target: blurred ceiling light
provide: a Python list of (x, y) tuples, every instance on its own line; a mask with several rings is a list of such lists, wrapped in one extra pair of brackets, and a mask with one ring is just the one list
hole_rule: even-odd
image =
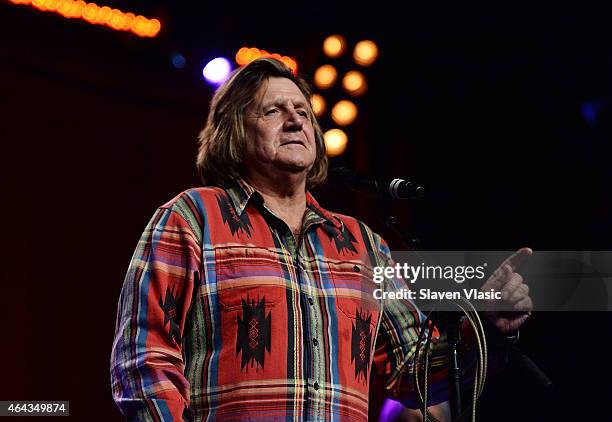
[(326, 89), (331, 87), (335, 82), (337, 78), (337, 72), (335, 68), (330, 64), (320, 66), (315, 72), (314, 77), (314, 82), (316, 86), (322, 89)]
[(332, 108), (331, 113), (332, 118), (337, 124), (342, 126), (346, 126), (352, 123), (356, 119), (358, 111), (356, 105), (352, 102), (348, 100), (341, 100)]
[(340, 57), (345, 52), (346, 48), (346, 41), (344, 37), (340, 35), (331, 35), (324, 40), (323, 45), (323, 50), (325, 54), (329, 57), (334, 58)]
[(203, 71), (203, 75), (206, 80), (211, 84), (218, 85), (224, 82), (228, 78), (231, 71), (231, 64), (226, 58), (220, 57), (212, 60), (204, 67)]
[(155, 19), (149, 19), (143, 16), (123, 12), (118, 9), (112, 9), (107, 6), (101, 7), (94, 3), (87, 3), (82, 0), (9, 0), (15, 4), (30, 5), (42, 11), (58, 13), (67, 18), (75, 18), (82, 19), (92, 24), (105, 25), (115, 30), (128, 31), (142, 37), (153, 37), (157, 35), (161, 28), (161, 24), (159, 20)]
[(354, 49), (353, 58), (357, 64), (364, 66), (369, 66), (375, 62), (378, 56), (378, 48), (374, 42), (370, 40), (364, 40), (357, 43)]
[(350, 95), (355, 96), (359, 96), (363, 94), (367, 91), (367, 84), (364, 76), (361, 72), (357, 71), (348, 71), (344, 77), (342, 83), (344, 88)]
[(318, 118), (322, 116), (326, 109), (326, 103), (324, 99), (321, 95), (317, 94), (313, 94), (311, 100), (312, 107), (315, 114)]
[(297, 74), (297, 70), (298, 66), (295, 60), (287, 56), (282, 56), (277, 53), (270, 53), (265, 50), (261, 50), (257, 48), (253, 47), (243, 47), (238, 50), (235, 56), (235, 61), (239, 66), (243, 66), (259, 58), (264, 57), (269, 57), (274, 58), (282, 62), (290, 68), (294, 74)]
[(348, 138), (345, 132), (340, 129), (331, 129), (324, 133), (324, 140), (326, 148), (326, 154), (331, 157), (337, 156), (342, 154), (346, 150)]

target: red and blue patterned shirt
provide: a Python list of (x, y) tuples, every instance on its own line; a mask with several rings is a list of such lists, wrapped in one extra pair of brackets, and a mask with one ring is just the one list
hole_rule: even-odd
[[(401, 399), (406, 405), (417, 407), (413, 382), (415, 367), (413, 361), (423, 316), (409, 301), (395, 300), (382, 301), (374, 298), (373, 267), (391, 263), (389, 249), (383, 240), (358, 219), (325, 211), (308, 192), (307, 207), (299, 237), (294, 236), (288, 226), (266, 207), (260, 194), (242, 180), (230, 189), (208, 188), (189, 189), (158, 209), (144, 231), (132, 259), (121, 293), (111, 361), (112, 393), (117, 404), (128, 420), (147, 421), (213, 420), (234, 421), (367, 421), (370, 371), (374, 371), (390, 395)], [(433, 349), (427, 397), (430, 404), (447, 400), (446, 345), (442, 336)]]

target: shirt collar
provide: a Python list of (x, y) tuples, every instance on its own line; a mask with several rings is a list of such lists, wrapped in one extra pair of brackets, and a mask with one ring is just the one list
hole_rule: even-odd
[(321, 207), (308, 190), (306, 193), (307, 208), (315, 213), (321, 217), (326, 221), (342, 231), (343, 229), (343, 222), (338, 217)]
[(225, 189), (235, 210), (238, 217), (242, 216), (242, 213), (246, 207), (251, 198), (255, 196), (254, 200), (255, 199), (263, 202), (260, 194), (249, 184), (241, 178), (236, 180), (236, 183), (229, 188)]
[[(236, 212), (236, 215), (240, 217), (251, 199), (262, 202), (263, 204), (263, 198), (257, 190), (242, 178), (239, 178), (234, 185), (226, 189), (226, 191)], [(321, 207), (309, 191), (306, 191), (307, 214), (310, 210), (325, 221), (331, 224), (338, 229), (343, 230), (343, 222), (338, 217)]]

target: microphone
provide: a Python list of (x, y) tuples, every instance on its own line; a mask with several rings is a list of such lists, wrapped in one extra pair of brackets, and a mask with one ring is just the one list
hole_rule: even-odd
[(398, 178), (380, 178), (356, 174), (349, 167), (339, 167), (330, 170), (331, 179), (351, 190), (363, 193), (370, 197), (397, 199), (417, 199), (424, 197), (424, 187), (419, 185), (414, 182)]

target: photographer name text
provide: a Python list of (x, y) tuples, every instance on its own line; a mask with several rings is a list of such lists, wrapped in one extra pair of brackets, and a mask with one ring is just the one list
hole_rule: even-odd
[(375, 299), (380, 300), (394, 299), (403, 300), (413, 300), (417, 299), (428, 300), (458, 300), (462, 299), (473, 300), (501, 300), (502, 296), (501, 292), (492, 289), (488, 291), (483, 291), (476, 289), (463, 289), (459, 291), (438, 291), (427, 288), (423, 288), (416, 290), (403, 289), (395, 291), (384, 291), (381, 289), (375, 289), (373, 293)]

